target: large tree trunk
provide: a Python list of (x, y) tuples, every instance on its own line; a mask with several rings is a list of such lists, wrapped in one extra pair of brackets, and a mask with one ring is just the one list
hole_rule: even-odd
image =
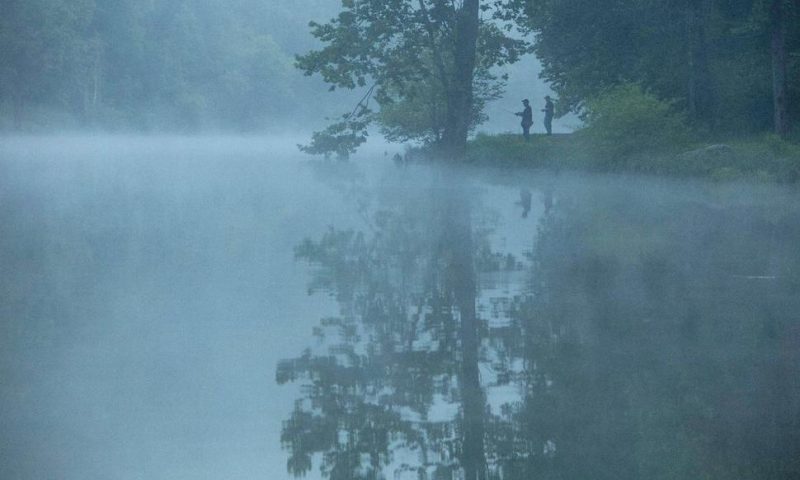
[(706, 32), (706, 27), (709, 11), (708, 0), (688, 0), (687, 9), (687, 23), (688, 57), (689, 68), (688, 75), (688, 105), (691, 118), (697, 122), (712, 123), (714, 111), (714, 93), (711, 83), (711, 76), (709, 72)]
[(485, 400), (479, 377), (479, 328), (476, 310), (476, 274), (473, 264), (473, 247), (469, 194), (464, 187), (455, 187), (448, 199), (448, 241), (451, 261), (449, 271), (450, 282), (456, 306), (460, 316), (461, 368), (459, 383), (462, 397), (462, 430), (460, 462), (465, 474), (465, 480), (484, 480), (486, 476), (486, 462), (484, 448), (484, 424)]
[(787, 64), (788, 60), (786, 44), (786, 34), (787, 30), (786, 13), (782, 0), (772, 0), (770, 16), (771, 20), (771, 50), (773, 81), (774, 132), (782, 137), (788, 136), (790, 128), (788, 113), (787, 70)]
[(462, 6), (457, 12), (457, 21), (455, 37), (453, 78), (449, 85), (450, 90), (447, 94), (447, 108), (445, 126), (442, 138), (443, 153), (450, 159), (454, 160), (463, 158), (466, 148), (467, 139), (472, 116), (473, 104), (473, 81), (476, 59), (476, 53), (479, 25), (479, 0), (464, 0)]

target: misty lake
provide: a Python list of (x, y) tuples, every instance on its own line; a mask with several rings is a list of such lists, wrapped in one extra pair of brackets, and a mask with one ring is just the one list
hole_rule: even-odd
[(491, 479), (688, 479), (724, 474), (733, 479), (800, 477), (800, 200), (796, 187), (605, 175), (531, 173), (394, 164), (395, 145), (369, 147), (348, 163), (314, 160), (298, 152), (293, 139), (218, 137), (7, 137), (0, 139), (0, 479), (273, 479), (305, 474), (310, 478), (456, 479), (469, 469)]

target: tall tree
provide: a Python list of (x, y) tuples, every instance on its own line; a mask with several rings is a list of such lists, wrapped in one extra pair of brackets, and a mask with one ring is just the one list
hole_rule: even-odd
[(14, 128), (21, 128), (32, 107), (44, 108), (50, 111), (69, 110), (86, 78), (85, 67), (89, 50), (87, 30), (94, 10), (94, 2), (90, 0), (67, 2), (60, 0), (13, 0), (3, 3), (3, 13), (0, 19), (0, 42), (4, 46), (0, 51), (0, 102), (10, 103)]
[(686, 7), (687, 20), (688, 58), (688, 105), (691, 118), (700, 121), (708, 121), (713, 117), (714, 99), (715, 93), (710, 72), (709, 63), (707, 32), (711, 7), (709, 0), (688, 0)]
[(772, 65), (772, 83), (774, 118), (774, 132), (783, 137), (787, 136), (790, 130), (788, 101), (787, 80), (788, 57), (787, 48), (787, 23), (789, 14), (785, 0), (772, 0), (770, 7), (770, 35), (771, 39), (770, 50)]
[[(313, 102), (297, 102), (298, 97), (317, 94), (318, 83), (298, 84), (292, 58), (291, 39), (308, 36), (298, 32), (305, 22), (288, 11), (290, 5), (255, 8), (257, 0), (232, 0), (228, 2), (154, 0), (146, 2), (131, 0), (6, 0), (0, 19), (0, 126), (31, 128), (70, 126), (99, 126), (110, 129), (133, 128), (197, 129), (206, 126), (251, 130), (277, 124), (287, 117), (309, 117)], [(323, 11), (323, 0), (306, 0)]]
[(414, 101), (422, 89), (441, 97), (444, 115), (430, 118), (432, 123), (417, 137), (426, 137), (431, 129), (442, 132), (435, 139), (442, 152), (451, 157), (459, 157), (464, 151), (469, 131), (480, 120), (480, 107), (492, 89), (476, 90), (476, 78), (496, 80), (490, 73), (491, 67), (515, 61), (526, 48), (525, 42), (510, 37), (497, 23), (482, 18), (480, 13), (499, 6), (474, 0), (455, 2), (440, 0), (343, 0), (341, 13), (326, 24), (312, 23), (312, 34), (326, 46), (298, 58), (297, 65), (308, 75), (319, 73), (332, 88), (366, 89), (367, 93), (355, 109), (325, 131), (316, 134), (306, 151), (313, 153), (326, 153), (337, 148), (340, 154), (351, 152), (365, 140), (367, 126), (374, 121), (386, 123), (386, 117), (376, 116), (368, 106), (372, 97), (381, 106)]
[(608, 89), (627, 83), (634, 83), (687, 113), (698, 125), (735, 133), (766, 130), (774, 122), (779, 132), (788, 133), (788, 116), (798, 109), (798, 101), (791, 95), (800, 86), (797, 81), (798, 63), (792, 60), (800, 38), (800, 24), (797, 20), (797, 2), (781, 0), (595, 0), (506, 0), (506, 13), (536, 38), (534, 49), (543, 66), (542, 75), (559, 95), (561, 109), (582, 112), (587, 100), (603, 95)]

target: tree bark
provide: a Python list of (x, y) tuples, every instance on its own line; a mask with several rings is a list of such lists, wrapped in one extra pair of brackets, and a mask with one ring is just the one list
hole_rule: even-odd
[(468, 134), (472, 116), (473, 104), (473, 83), (476, 59), (476, 52), (480, 17), (479, 14), (480, 0), (464, 0), (461, 8), (456, 12), (457, 18), (455, 34), (453, 79), (449, 82), (449, 90), (447, 94), (447, 108), (442, 143), (445, 155), (452, 160), (462, 159), (465, 153)]
[(688, 57), (689, 68), (688, 75), (688, 102), (690, 117), (696, 121), (709, 123), (713, 120), (714, 100), (713, 88), (711, 87), (706, 36), (706, 26), (709, 7), (706, 0), (688, 0), (687, 9), (687, 23)]
[(789, 134), (790, 126), (788, 111), (787, 72), (788, 57), (786, 43), (786, 34), (787, 30), (786, 13), (782, 0), (772, 0), (770, 15), (771, 19), (771, 50), (773, 85), (774, 132), (781, 137), (785, 137)]

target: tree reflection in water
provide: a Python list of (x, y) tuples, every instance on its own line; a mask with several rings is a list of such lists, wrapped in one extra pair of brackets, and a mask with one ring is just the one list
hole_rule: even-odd
[(309, 291), (334, 294), (340, 312), (322, 320), (314, 332), (317, 341), (298, 357), (279, 363), (277, 381), (302, 383), (302, 395), (283, 428), (282, 441), (289, 452), (288, 471), (297, 476), (309, 472), (317, 454), (323, 474), (332, 479), (481, 479), (798, 478), (800, 441), (799, 269), (800, 213), (792, 201), (750, 202), (709, 201), (705, 193), (660, 192), (656, 197), (618, 184), (587, 189), (542, 187), (544, 203), (524, 281), (495, 303), (504, 321), (493, 319), (478, 285), (488, 269), (517, 268), (520, 263), (488, 248), (491, 229), (484, 221), (474, 185), (456, 174), (439, 171), (427, 189), (402, 180), (380, 187), (378, 207), (367, 208), (362, 189), (358, 196), (368, 226), (361, 231), (329, 229), (318, 241), (306, 240), (296, 248), (296, 255), (316, 267)]

